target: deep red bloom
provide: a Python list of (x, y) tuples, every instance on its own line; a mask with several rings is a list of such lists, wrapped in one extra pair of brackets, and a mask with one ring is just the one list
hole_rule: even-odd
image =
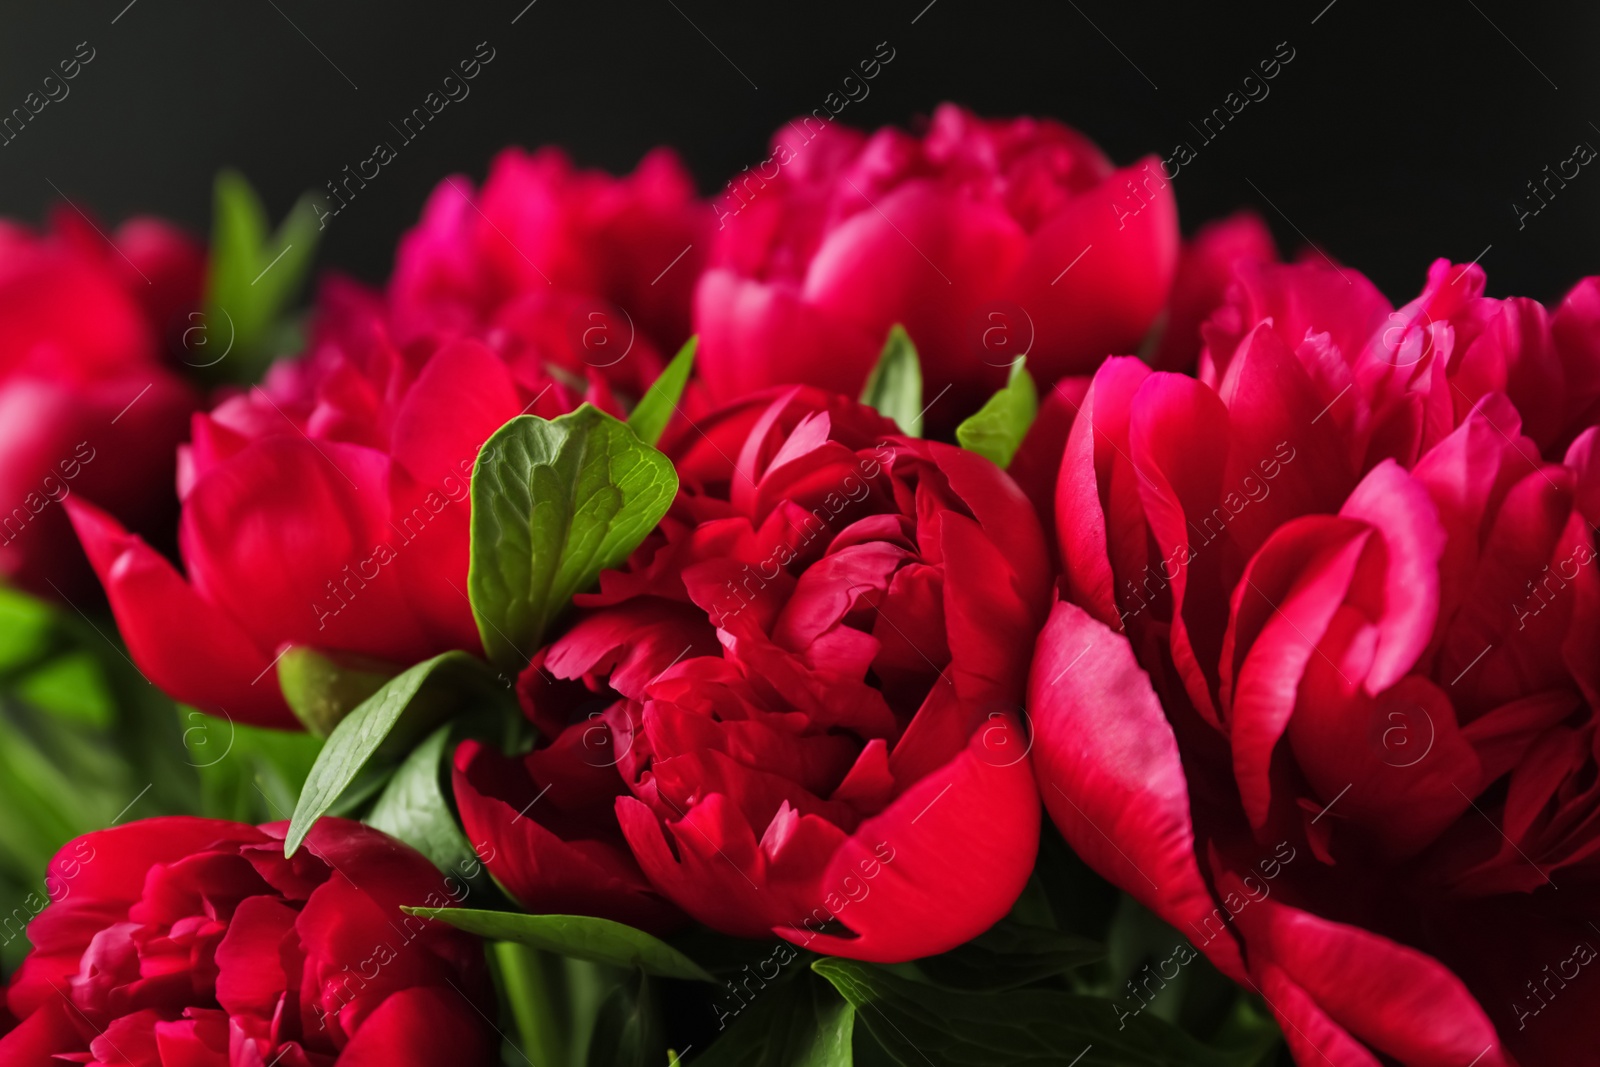
[(1600, 898), (1600, 773), (1595, 709), (1600, 698), (1600, 591), (1593, 524), (1600, 519), (1590, 308), (1594, 283), (1581, 284), (1558, 313), (1555, 342), (1537, 303), (1483, 299), (1481, 271), (1436, 264), (1422, 297), (1395, 313), (1359, 274), (1322, 265), (1242, 266), (1231, 302), (1206, 326), (1205, 383), (1116, 359), (1099, 370), (1069, 434), (1055, 500), (1067, 591), (1040, 639), (1030, 685), (1035, 764), (1047, 808), (1075, 850), (1270, 1003), (1300, 1064), (1588, 1064), (1600, 1062), (1588, 1034), (1600, 987), (1577, 977), (1600, 943), (1589, 921)]
[(464, 175), (447, 178), (433, 191), (419, 224), (402, 238), (387, 296), (396, 336), (402, 345), (424, 336), (439, 342), (463, 336), (484, 338), (511, 361), (521, 358), (556, 366), (582, 377), (592, 368), (604, 371), (609, 381), (636, 395), (652, 383), (662, 364), (689, 336), (690, 297), (704, 261), (711, 217), (675, 155), (665, 148), (650, 152), (631, 175), (618, 179), (602, 172), (577, 170), (559, 149), (548, 147), (532, 153), (510, 148), (496, 158), (480, 191)]
[(44, 882), (51, 901), (27, 927), (34, 948), (11, 980), (5, 1003), (21, 1025), (0, 1039), (0, 1061), (11, 1067), (43, 1067), (69, 1061), (148, 1067), (229, 1067), (236, 1064), (281, 1064), (285, 1067), (392, 1067), (498, 1063), (498, 1041), (491, 1027), (494, 1001), (480, 942), (444, 924), (404, 914), (401, 905), (441, 907), (455, 903), (442, 877), (421, 854), (367, 826), (324, 817), (292, 860), (283, 856), (284, 823), (260, 827), (200, 818), (171, 817), (147, 820), (79, 837), (57, 853)]
[(201, 253), (188, 239), (156, 220), (134, 219), (117, 230), (110, 244), (77, 214), (64, 211), (56, 215), (52, 231), (43, 235), (0, 221), (0, 574), (43, 596), (75, 598), (94, 584), (59, 502), (69, 498), (94, 500), (133, 527), (153, 536), (169, 536), (176, 503), (171, 494), (172, 455), (196, 398), (183, 382), (162, 365), (173, 338), (173, 315), (198, 307)]
[(1117, 171), (1086, 137), (1058, 123), (1024, 118), (987, 122), (953, 105), (942, 105), (921, 137), (888, 127), (870, 135), (812, 118), (797, 119), (774, 134), (771, 159), (737, 177), (714, 204), (719, 223), (711, 263), (694, 297), (701, 370), (712, 393), (726, 400), (773, 384), (802, 381), (856, 396), (894, 323), (903, 324), (918, 347), (929, 396), (954, 383), (953, 396), (928, 414), (939, 423), (971, 410), (1004, 381), (1007, 367), (1021, 353), (1041, 382), (1090, 369), (1107, 353), (1134, 350), (1165, 301), (1179, 252), (1175, 202), (1155, 159)]
[(623, 570), (603, 574), (600, 592), (584, 597), (569, 632), (539, 652), (519, 683), (527, 711), (546, 742), (520, 764), (475, 747), (458, 753), (456, 795), (469, 835), (495, 844), (491, 871), (524, 903), (666, 922), (662, 898), (713, 928), (738, 936), (780, 935), (820, 951), (870, 960), (905, 960), (946, 950), (988, 928), (1008, 910), (1030, 873), (1037, 846), (1038, 803), (1016, 711), (1050, 582), (1044, 544), (1028, 501), (1003, 472), (972, 452), (897, 436), (893, 425), (851, 401), (800, 386), (737, 403), (666, 439), (685, 488), (661, 527)]
[(180, 701), (245, 721), (293, 727), (270, 665), (289, 644), (366, 656), (403, 666), (448, 649), (481, 649), (466, 593), (469, 546), (469, 478), (480, 447), (495, 430), (521, 412), (555, 418), (586, 398), (614, 411), (616, 405), (596, 371), (582, 396), (534, 360), (508, 361), (477, 340), (396, 345), (370, 297), (345, 283), (329, 286), (318, 338), (307, 358), (276, 365), (263, 384), (193, 418), (191, 439), (179, 456), (180, 546), (188, 577), (102, 511), (77, 502), (68, 503), (74, 522), (104, 585), (133, 658), (149, 678)]

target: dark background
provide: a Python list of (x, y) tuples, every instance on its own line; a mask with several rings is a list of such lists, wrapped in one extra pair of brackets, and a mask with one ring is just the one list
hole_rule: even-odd
[[(97, 56), (0, 154), (0, 213), (37, 221), (60, 192), (106, 223), (136, 212), (163, 213), (204, 232), (215, 170), (236, 165), (257, 185), (275, 216), (395, 135), (390, 128), (484, 40), (497, 53), (461, 102), (451, 104), (329, 225), (319, 261), (376, 280), (388, 269), (397, 235), (414, 220), (429, 188), (450, 171), (481, 177), (491, 155), (505, 144), (561, 143), (583, 164), (626, 171), (656, 142), (678, 147), (707, 194), (738, 170), (763, 158), (768, 133), (782, 121), (817, 107), (884, 40), (897, 55), (839, 120), (864, 127), (907, 122), (948, 98), (995, 116), (1024, 112), (1060, 118), (1088, 132), (1120, 163), (1189, 140), (1199, 155), (1175, 180), (1185, 229), (1244, 205), (1260, 211), (1289, 253), (1311, 242), (1370, 275), (1392, 299), (1414, 296), (1433, 257), (1482, 258), (1492, 292), (1555, 299), (1581, 275), (1600, 269), (1600, 160), (1519, 227), (1513, 203), (1584, 140), (1600, 149), (1600, 72), (1593, 59), (1600, 5), (1461, 0), (1421, 6), (1363, 0), (1300, 0), (1282, 5), (1078, 1), (1043, 5), (948, 0), (761, 5), (710, 0), (569, 0), (367, 4), (279, 0), (93, 2), (9, 8), (0, 23), (0, 113), (8, 113), (85, 40)], [(1282, 43), (1294, 49), (1294, 61), (1208, 145), (1192, 129)]]

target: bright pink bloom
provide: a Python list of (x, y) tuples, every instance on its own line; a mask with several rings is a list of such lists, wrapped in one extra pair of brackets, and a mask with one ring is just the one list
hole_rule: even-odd
[(1422, 294), (1397, 310), (1359, 272), (1310, 258), (1291, 266), (1239, 260), (1227, 300), (1204, 327), (1199, 377), (1220, 387), (1237, 352), (1268, 341), (1254, 335), (1267, 326), (1275, 341), (1295, 353), (1317, 395), (1330, 405), (1326, 419), (1343, 429), (1350, 461), (1360, 467), (1388, 455), (1408, 466), (1457, 426), (1484, 395), (1505, 394), (1522, 414), (1524, 429), (1548, 458), (1560, 458), (1580, 431), (1600, 421), (1600, 277), (1582, 280), (1553, 313), (1529, 298), (1486, 298), (1484, 270), (1440, 260), (1432, 264)]
[(441, 923), (405, 915), (401, 905), (442, 907), (454, 903), (445, 881), (421, 854), (369, 827), (335, 818), (322, 818), (293, 859), (283, 857), (284, 823), (260, 827), (200, 818), (171, 817), (146, 820), (83, 836), (62, 847), (44, 881), (52, 900), (27, 927), (34, 948), (12, 979), (5, 1002), (21, 1025), (0, 1039), (0, 1061), (11, 1067), (51, 1067), (64, 1061), (151, 1067), (227, 1067), (238, 1064), (281, 1064), (286, 1067), (420, 1067), (448, 1062), (474, 1067), (498, 1063), (498, 1039), (492, 1028), (493, 996), (480, 942)]
[[(1207, 326), (1206, 384), (1119, 358), (1098, 371), (1068, 437), (1056, 497), (1066, 594), (1040, 638), (1030, 686), (1035, 764), (1047, 808), (1071, 844), (1090, 864), (1154, 910), (1272, 1007), (1301, 1065), (1600, 1063), (1588, 1033), (1599, 989), (1572, 978), (1595, 957), (1593, 884), (1600, 873), (1600, 625), (1600, 584), (1593, 526), (1600, 517), (1600, 477), (1592, 412), (1588, 281), (1557, 312), (1560, 342), (1552, 347), (1538, 304), (1483, 299), (1477, 269), (1436, 265), (1423, 296), (1397, 313), (1355, 271), (1242, 265), (1235, 299)], [(1554, 395), (1528, 383), (1565, 382)]]
[(1044, 545), (1028, 501), (1004, 473), (971, 452), (897, 436), (892, 424), (847, 399), (797, 386), (735, 404), (666, 440), (685, 487), (668, 518), (624, 570), (606, 573), (563, 637), (539, 652), (519, 683), (526, 708), (546, 743), (519, 764), (474, 746), (458, 752), (456, 794), (469, 835), (494, 843), (494, 875), (531, 909), (565, 907), (643, 921), (670, 922), (664, 901), (717, 930), (738, 936), (780, 935), (820, 951), (869, 960), (905, 960), (947, 950), (988, 928), (1009, 909), (1030, 873), (1037, 848), (1038, 802), (1017, 714), (1032, 641), (1046, 606), (1050, 579)]
[(192, 391), (163, 365), (163, 356), (175, 346), (174, 317), (198, 308), (201, 253), (188, 239), (156, 220), (134, 219), (117, 230), (113, 246), (74, 212), (61, 211), (46, 235), (0, 221), (0, 574), (41, 596), (77, 598), (94, 586), (60, 503), (67, 498), (92, 500), (153, 538), (169, 538), (176, 502), (171, 493), (172, 454), (196, 401)]
[(631, 175), (618, 179), (602, 172), (577, 170), (559, 149), (548, 147), (531, 154), (515, 147), (497, 156), (480, 191), (464, 175), (447, 178), (436, 187), (417, 226), (402, 238), (387, 296), (396, 337), (402, 345), (424, 336), (439, 342), (463, 336), (483, 338), (510, 360), (524, 358), (553, 365), (582, 377), (591, 369), (603, 370), (610, 381), (636, 395), (653, 381), (662, 364), (688, 338), (690, 298), (707, 250), (711, 217), (675, 155), (665, 148), (650, 152)]
[(941, 424), (970, 411), (1001, 383), (1014, 357), (1026, 353), (1030, 370), (1046, 385), (1065, 374), (1089, 371), (1105, 354), (1135, 349), (1164, 303), (1177, 261), (1179, 240), (1173, 194), (1154, 158), (1118, 171), (1086, 137), (1058, 123), (1024, 118), (987, 122), (953, 105), (942, 105), (921, 137), (888, 127), (870, 135), (805, 117), (777, 131), (770, 160), (738, 176), (715, 204), (719, 225), (710, 265), (694, 298), (701, 371), (712, 394), (727, 399), (778, 383), (802, 381), (856, 396), (878, 356), (890, 325), (902, 323), (918, 347), (929, 398), (953, 383), (952, 396), (928, 415)]

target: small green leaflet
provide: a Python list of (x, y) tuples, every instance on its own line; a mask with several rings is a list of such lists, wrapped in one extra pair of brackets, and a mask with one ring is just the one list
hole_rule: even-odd
[(451, 699), (421, 699), (424, 684), (437, 672), (452, 671), (478, 681), (488, 672), (482, 662), (464, 652), (451, 651), (424, 661), (397, 675), (343, 719), (332, 732), (307, 777), (285, 841), (285, 855), (293, 855), (317, 819), (330, 808), (379, 752), (403, 754), (445, 719), (460, 696), (452, 686)]
[(1008, 384), (991, 396), (981, 409), (958, 425), (956, 432), (957, 441), (963, 448), (984, 456), (1003, 469), (1008, 467), (1038, 412), (1038, 397), (1036, 387), (1025, 367), (1025, 357), (1020, 356), (1012, 363)]
[(903, 1065), (1026, 1067), (1055, 1067), (1070, 1063), (1080, 1067), (1236, 1067), (1249, 1062), (1239, 1053), (1209, 1048), (1148, 1012), (1134, 1014), (1108, 999), (1043, 989), (956, 993), (903, 978), (881, 968), (839, 958), (821, 958), (812, 969), (826, 978), (855, 1007), (859, 1019), (881, 1046)]
[(893, 419), (907, 435), (918, 438), (922, 435), (923, 388), (921, 371), (917, 351), (903, 326), (897, 324), (891, 327), (883, 350), (863, 389), (860, 400), (886, 417)]
[(438, 920), (487, 939), (514, 942), (576, 958), (623, 967), (637, 967), (654, 976), (715, 983), (715, 979), (700, 966), (673, 947), (647, 933), (621, 923), (595, 917), (566, 915), (537, 915), (459, 908), (405, 907), (407, 913)]
[(627, 424), (645, 444), (655, 447), (677, 407), (693, 367), (697, 346), (697, 337), (691, 337), (649, 388), (628, 417)]
[(265, 208), (246, 180), (236, 172), (223, 170), (215, 180), (214, 213), (203, 321), (190, 326), (184, 337), (184, 362), (217, 381), (256, 382), (272, 357), (290, 349), (281, 318), (299, 292), (313, 261), (320, 231), (314, 208), (316, 198), (311, 193), (301, 197), (274, 235), (269, 232)]
[(521, 415), (500, 428), (482, 447), (471, 486), (471, 558), (468, 580), (469, 599), (488, 658), (503, 669), (519, 671), (574, 595), (592, 586), (602, 570), (619, 566), (655, 527), (670, 506), (679, 485), (672, 463), (623, 423), (587, 404), (554, 420)]

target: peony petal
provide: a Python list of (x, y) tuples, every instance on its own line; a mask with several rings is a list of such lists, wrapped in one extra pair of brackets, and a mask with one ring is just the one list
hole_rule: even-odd
[[(654, 892), (629, 854), (615, 823), (608, 799), (598, 813), (611, 821), (613, 840), (565, 840), (546, 826), (550, 815), (540, 810), (541, 792), (519, 763), (471, 741), (464, 741), (455, 755), (454, 794), (469, 841), (477, 842), (480, 857), (499, 883), (527, 909), (539, 913), (596, 915), (657, 932), (667, 930), (681, 921), (674, 910)], [(561, 798), (553, 797), (545, 802), (547, 807)]]
[(853, 938), (781, 926), (773, 932), (814, 951), (880, 963), (902, 962), (947, 951), (982, 933), (1007, 913), (1027, 882), (1037, 853), (1039, 824), (1038, 792), (1023, 743), (1021, 723), (1011, 718), (1002, 725), (975, 733), (968, 747), (947, 765), (922, 778), (881, 813), (863, 822), (833, 855), (822, 878), (825, 907), (854, 934)]
[(1160, 559), (1136, 580), (1148, 591), (1152, 580), (1167, 586), (1170, 597), (1170, 650), (1191, 701), (1208, 723), (1218, 724), (1212, 693), (1213, 680), (1202, 665), (1216, 664), (1225, 625), (1222, 617), (1226, 596), (1219, 579), (1221, 561), (1214, 556), (1196, 569), (1192, 561), (1210, 542), (1191, 543), (1191, 534), (1207, 534), (1210, 517), (1238, 495), (1235, 486), (1223, 497), (1222, 475), (1229, 450), (1228, 412), (1211, 389), (1184, 376), (1160, 373), (1149, 376), (1134, 397), (1127, 440), (1132, 461), (1140, 474), (1136, 486)]
[(103, 585), (132, 658), (150, 678), (172, 697), (210, 712), (257, 724), (288, 728), (297, 725), (272, 677), (262, 678), (272, 660), (231, 617), (204, 599), (168, 562), (138, 538), (125, 532), (115, 520), (92, 506), (69, 498), (66, 508)]
[(441, 1063), (473, 1065), (497, 1062), (499, 1041), (492, 1031), (493, 1001), (487, 998), (475, 1003), (463, 992), (439, 985), (409, 988), (390, 996), (368, 1016), (337, 1058), (339, 1067), (435, 1067)]
[(291, 643), (369, 655), (393, 662), (414, 662), (440, 651), (424, 632), (393, 564), (395, 554), (412, 550), (391, 521), (388, 491), (390, 463), (386, 455), (363, 447), (284, 435), (260, 440), (195, 482), (185, 506), (179, 538), (195, 589), (250, 631), (264, 650)]
[[(858, 395), (879, 355), (887, 332), (839, 319), (805, 301), (797, 289), (740, 277), (729, 270), (711, 269), (702, 276), (695, 294), (696, 320), (700, 338), (697, 353), (699, 376), (717, 400), (729, 401), (774, 385), (791, 383), (802, 377), (825, 389), (851, 396)], [(810, 354), (827, 351), (831, 358), (816, 363)]]
[[(1180, 930), (1198, 926), (1217, 908), (1198, 866), (1188, 787), (1172, 730), (1126, 639), (1065, 601), (1056, 605), (1036, 647), (1028, 704), (1034, 735), (1033, 761), (1046, 807), (1072, 848), (1095, 869)], [(1231, 935), (1207, 940), (1204, 951), (1221, 970), (1236, 978), (1244, 973), (1237, 943)]]
[(1068, 436), (1055, 496), (1055, 519), (1064, 571), (1063, 584), (1068, 595), (1106, 625), (1121, 628), (1117, 596), (1117, 574), (1112, 567), (1111, 549), (1132, 539), (1127, 522), (1111, 522), (1113, 516), (1121, 520), (1126, 510), (1107, 507), (1108, 499), (1138, 497), (1129, 479), (1137, 476), (1118, 441), (1125, 440), (1131, 399), (1151, 372), (1142, 361), (1130, 357), (1107, 360), (1096, 373)]
[(1318, 392), (1298, 359), (1267, 322), (1244, 338), (1218, 391), (1229, 410), (1233, 445), (1224, 484), (1236, 486), (1274, 460), (1293, 470), (1273, 481), (1271, 494), (1242, 511), (1229, 526), (1229, 535), (1244, 557), (1251, 556), (1277, 527), (1302, 514), (1335, 512), (1357, 483), (1345, 443), (1340, 438), (1331, 420), (1317, 417), (1330, 405)]
[[(1237, 916), (1252, 959), (1252, 969), (1268, 961), (1303, 991), (1335, 1023), (1379, 1052), (1415, 1067), (1456, 1067), (1474, 1062), (1481, 1067), (1505, 1067), (1508, 1063), (1494, 1029), (1480, 1005), (1456, 976), (1431, 957), (1363, 929), (1326, 920), (1268, 897), (1252, 903)], [(1238, 882), (1229, 875), (1220, 884), (1238, 892)]]
[(1109, 175), (1102, 183), (1070, 201), (1032, 236), (1026, 256), (1004, 295), (1026, 310), (1034, 323), (1035, 335), (1028, 366), (1043, 383), (1069, 374), (1087, 372), (1108, 355), (1134, 351), (1164, 305), (1178, 264), (1180, 239), (1175, 198), (1157, 157), (1151, 156)]
[(1226, 218), (1204, 224), (1184, 246), (1175, 276), (1159, 344), (1151, 361), (1155, 369), (1191, 373), (1195, 370), (1202, 345), (1201, 326), (1223, 302), (1240, 263), (1271, 263), (1277, 259), (1275, 243), (1266, 224), (1252, 211), (1240, 211)]
[(1445, 532), (1423, 482), (1410, 476), (1389, 459), (1369, 471), (1339, 511), (1342, 516), (1364, 520), (1382, 532), (1386, 558), (1382, 577), (1381, 614), (1373, 620), (1378, 629), (1378, 644), (1372, 666), (1364, 684), (1371, 696), (1395, 684), (1415, 663), (1430, 641), (1439, 607), (1439, 564), (1445, 544)]
[[(1284, 558), (1296, 556), (1306, 540), (1293, 536), (1303, 530), (1292, 525), (1270, 539), (1252, 563), (1236, 593), (1230, 632), (1237, 632), (1237, 623), (1247, 608), (1246, 601), (1264, 600), (1268, 614), (1254, 639), (1249, 644), (1235, 684), (1229, 711), (1235, 775), (1246, 815), (1256, 830), (1266, 825), (1272, 803), (1274, 751), (1289, 722), (1311, 658), (1328, 654), (1319, 647), (1346, 595), (1368, 538), (1358, 533), (1348, 539), (1338, 538), (1308, 560)], [(1273, 562), (1285, 566), (1304, 565), (1285, 588), (1283, 570), (1272, 567)], [(1249, 604), (1260, 615), (1260, 604)]]
[[(903, 324), (917, 347), (929, 396), (951, 383), (975, 391), (1002, 385), (1008, 359), (987, 360), (965, 348), (971, 320), (983, 304), (1000, 297), (999, 285), (1017, 269), (1029, 244), (1027, 236), (1004, 207), (948, 190), (927, 179), (914, 178), (873, 199), (858, 187), (841, 189), (839, 197), (857, 211), (826, 234), (807, 267), (803, 288), (805, 300), (872, 336), (884, 337), (895, 323)], [(937, 422), (943, 409), (934, 408), (927, 414)], [(1048, 381), (1056, 376), (1054, 368), (1045, 368)]]

